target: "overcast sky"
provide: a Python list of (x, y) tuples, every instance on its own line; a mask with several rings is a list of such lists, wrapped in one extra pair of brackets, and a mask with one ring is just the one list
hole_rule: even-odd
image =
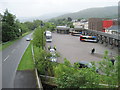
[(51, 13), (67, 12), (74, 12), (89, 8), (98, 7), (114, 6), (117, 6), (119, 0), (0, 0), (0, 13), (3, 13), (5, 11), (6, 7), (9, 11), (10, 12), (18, 17), (28, 17), (39, 16)]

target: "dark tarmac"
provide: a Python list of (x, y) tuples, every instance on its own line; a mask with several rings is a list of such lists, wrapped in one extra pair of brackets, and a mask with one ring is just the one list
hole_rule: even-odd
[(18, 71), (17, 70), (16, 75), (14, 83), (14, 88), (37, 88), (38, 86), (37, 85), (37, 81), (36, 77), (35, 72), (34, 70), (24, 70), (22, 71)]

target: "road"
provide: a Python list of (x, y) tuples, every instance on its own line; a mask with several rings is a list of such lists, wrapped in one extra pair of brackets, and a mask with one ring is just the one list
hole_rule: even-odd
[(17, 41), (12, 45), (2, 51), (2, 88), (14, 88), (14, 80), (17, 68), (22, 57), (22, 56), (24, 53), (26, 49), (30, 42), (28, 41), (26, 41), (26, 37), (31, 37), (32, 33), (28, 35)]
[[(47, 46), (51, 45), (52, 47), (55, 46), (56, 46), (57, 50), (60, 54), (61, 55), (61, 59), (58, 59), (58, 62), (63, 62), (63, 59), (66, 58), (72, 63), (82, 61), (89, 61), (87, 62), (94, 61), (98, 61), (102, 60), (104, 54), (104, 50), (105, 51), (107, 50), (109, 53), (110, 56), (111, 52), (113, 56), (117, 55), (117, 51), (113, 49), (111, 49), (108, 47), (103, 46), (103, 45), (98, 43), (82, 42), (78, 39), (80, 38), (76, 36), (73, 36), (65, 34), (60, 34), (52, 33), (52, 39), (53, 39), (52, 43), (47, 43)], [(95, 54), (93, 55), (90, 54), (92, 48), (93, 48), (97, 49), (95, 50)]]

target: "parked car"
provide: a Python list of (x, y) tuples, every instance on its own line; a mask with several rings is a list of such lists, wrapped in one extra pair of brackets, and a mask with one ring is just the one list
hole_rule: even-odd
[(79, 63), (80, 67), (78, 68), (87, 68), (85, 67), (90, 68), (92, 67), (92, 64), (88, 62), (84, 61), (80, 61)]
[[(79, 68), (92, 68), (93, 66), (90, 62), (84, 61), (79, 61), (81, 62), (76, 63), (80, 65)], [(99, 73), (99, 70), (96, 66), (96, 72)]]
[(51, 58), (50, 56), (50, 61), (55, 62), (57, 62), (57, 57), (56, 56), (52, 56)]
[(32, 39), (30, 38), (26, 38), (26, 41), (30, 41)]
[(50, 52), (52, 56), (50, 57), (50, 61), (55, 62), (57, 62), (56, 50), (54, 49), (50, 49)]

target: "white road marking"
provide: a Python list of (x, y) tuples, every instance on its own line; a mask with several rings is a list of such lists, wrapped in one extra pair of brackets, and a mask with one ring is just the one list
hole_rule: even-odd
[(13, 54), (16, 49), (13, 49), (12, 52)]
[(5, 61), (9, 58), (9, 54), (4, 60)]

